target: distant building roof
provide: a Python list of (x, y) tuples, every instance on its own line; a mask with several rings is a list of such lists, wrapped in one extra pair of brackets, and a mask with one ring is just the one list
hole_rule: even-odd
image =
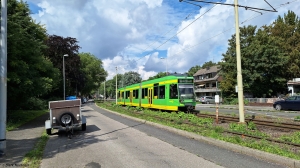
[(215, 65), (215, 66), (210, 67), (198, 70), (193, 76), (196, 76), (210, 73), (217, 72), (221, 69), (219, 65)]

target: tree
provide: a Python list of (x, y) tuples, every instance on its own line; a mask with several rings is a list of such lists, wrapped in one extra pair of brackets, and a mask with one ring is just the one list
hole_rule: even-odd
[[(298, 72), (300, 56), (298, 48), (299, 44), (298, 31), (299, 20), (291, 11), (283, 18), (279, 17), (271, 26), (264, 26), (256, 31), (256, 26), (251, 26), (240, 28), (241, 40), (241, 55), (243, 82), (244, 91), (247, 92), (252, 93), (254, 97), (274, 96), (278, 93), (282, 93), (287, 91), (286, 84), (289, 79), (294, 78), (300, 75)], [(234, 91), (233, 86), (236, 85), (236, 66), (235, 43), (235, 36), (233, 35), (229, 42), (229, 47), (227, 51), (223, 56), (222, 70), (223, 80), (220, 87), (224, 92), (225, 95), (234, 95)]]
[[(231, 97), (232, 95), (232, 97), (236, 95), (235, 90), (235, 86), (237, 83), (236, 76), (237, 78), (236, 53), (236, 46), (235, 35), (232, 35), (231, 39), (228, 40), (228, 44), (229, 46), (225, 54), (222, 54), (223, 58), (223, 62), (221, 62), (221, 67), (222, 69), (221, 74), (223, 77), (223, 81), (221, 81), (220, 86), (224, 96)], [(250, 64), (248, 58), (251, 54), (249, 55), (248, 51), (246, 50), (253, 40), (256, 31), (256, 27), (252, 26), (247, 26), (249, 27), (244, 27), (240, 28), (241, 45), (242, 65), (242, 69), (243, 69), (242, 73), (243, 77), (244, 91), (249, 91), (248, 87), (247, 86), (248, 83), (246, 82), (245, 73), (249, 74), (248, 73), (252, 70), (245, 68), (244, 63), (247, 67), (247, 65), (253, 65), (251, 64)]]
[(202, 66), (203, 69), (217, 65), (218, 64), (211, 61), (207, 62), (205, 62)]
[(122, 81), (124, 87), (127, 86), (134, 84), (139, 83), (143, 80), (142, 79), (139, 73), (131, 71), (130, 72), (126, 72), (123, 76)]
[(300, 21), (298, 17), (294, 12), (288, 10), (288, 14), (284, 14), (284, 17), (278, 16), (278, 17), (270, 26), (266, 27), (266, 29), (270, 35), (276, 37), (277, 40), (278, 38), (278, 46), (282, 51), (287, 58), (288, 60), (286, 67), (285, 65), (286, 71), (285, 69), (286, 73), (287, 80), (291, 80), (293, 78), (299, 77), (300, 75), (300, 66), (299, 68), (300, 62)]
[(47, 46), (42, 42), (47, 38), (46, 29), (42, 26), (34, 22), (30, 16), (30, 11), (27, 4), (22, 1), (10, 0), (8, 3), (7, 23), (8, 29), (7, 43), (8, 43), (7, 53), (8, 57), (7, 64), (7, 68), (8, 72), (7, 77), (7, 90), (9, 94), (7, 96), (8, 109), (31, 109), (41, 105), (42, 101), (41, 98), (50, 92), (56, 87), (55, 82), (58, 78), (58, 69), (54, 68), (50, 60), (43, 56), (43, 51)]
[(76, 94), (76, 90), (81, 91), (84, 87), (86, 83), (86, 77), (84, 73), (79, 69), (81, 69), (80, 62), (80, 58), (78, 54), (78, 51), (80, 47), (77, 43), (79, 42), (74, 38), (69, 37), (65, 38), (60, 36), (54, 35), (49, 35), (45, 43), (48, 47), (46, 51), (45, 49), (45, 54), (48, 59), (50, 59), (54, 66), (59, 69), (61, 74), (60, 73), (61, 77), (57, 82), (59, 83), (59, 87), (55, 90), (54, 89), (52, 95), (58, 97), (62, 97), (63, 89), (63, 79), (62, 75), (63, 67), (63, 55), (68, 54), (68, 55), (65, 59), (65, 69), (66, 91), (66, 95), (72, 95)]
[(187, 71), (188, 76), (193, 76), (197, 71), (201, 69), (201, 66), (197, 65), (195, 66), (190, 68), (188, 72)]
[(148, 77), (150, 78), (147, 80), (151, 80), (159, 78), (166, 76), (167, 76), (165, 72), (159, 72), (158, 74), (152, 77)]
[(85, 78), (85, 82), (84, 83), (83, 88), (81, 88), (81, 93), (84, 95), (89, 95), (93, 90), (97, 90), (99, 87), (101, 82), (105, 81), (105, 80), (107, 76), (107, 72), (104, 70), (102, 61), (93, 55), (89, 53), (81, 53), (79, 54), (80, 58), (80, 71), (84, 74)]

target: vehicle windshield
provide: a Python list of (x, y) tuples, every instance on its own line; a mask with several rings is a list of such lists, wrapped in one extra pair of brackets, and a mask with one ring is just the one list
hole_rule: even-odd
[(296, 96), (290, 96), (292, 97), (289, 97), (285, 100), (296, 100)]
[(194, 97), (194, 88), (193, 84), (179, 84), (179, 92), (180, 98), (187, 99), (193, 99)]

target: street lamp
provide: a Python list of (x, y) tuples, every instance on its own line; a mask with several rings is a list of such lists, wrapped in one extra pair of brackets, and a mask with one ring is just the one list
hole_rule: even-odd
[(68, 55), (69, 54), (65, 54), (64, 56), (63, 54), (63, 83), (64, 97), (64, 101), (65, 99), (65, 70), (64, 57), (67, 57)]
[(160, 59), (166, 59), (166, 76), (167, 74), (167, 65), (168, 61), (167, 63), (167, 57), (165, 58), (161, 57)]

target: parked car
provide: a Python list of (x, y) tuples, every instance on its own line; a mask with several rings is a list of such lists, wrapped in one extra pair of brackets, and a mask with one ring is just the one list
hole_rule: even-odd
[(215, 102), (215, 98), (211, 96), (202, 96), (201, 98), (200, 96), (199, 102), (202, 102), (202, 104), (214, 104)]
[(300, 110), (300, 96), (298, 95), (299, 96), (294, 96), (288, 97), (288, 98), (284, 100), (280, 100), (273, 103), (273, 107), (277, 110)]

